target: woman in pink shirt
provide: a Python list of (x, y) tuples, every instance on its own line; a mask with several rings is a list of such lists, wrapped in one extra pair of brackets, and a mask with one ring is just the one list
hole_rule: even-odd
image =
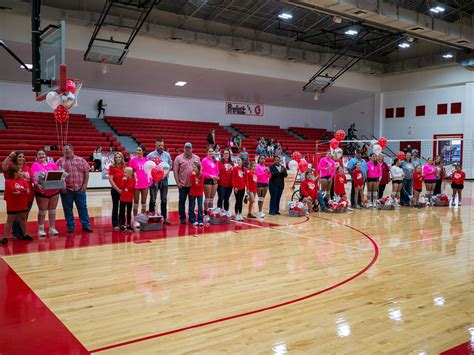
[[(144, 145), (139, 145), (136, 149), (136, 156), (130, 160), (128, 166), (134, 170), (136, 177), (136, 183), (134, 195), (133, 214), (135, 217), (138, 213), (138, 206), (141, 201), (141, 213), (145, 213), (147, 204), (146, 203), (147, 198), (148, 194), (148, 189), (152, 183), (152, 179), (145, 173), (144, 168), (145, 163), (149, 160), (146, 156), (146, 149)], [(140, 226), (138, 222), (136, 220), (134, 224), (137, 229)]]
[(260, 155), (258, 159), (258, 164), (256, 165), (257, 183), (257, 195), (259, 214), (258, 212), (258, 217), (262, 218), (265, 217), (265, 213), (263, 211), (263, 205), (268, 189), (268, 185), (271, 174), (269, 170), (265, 163), (266, 159), (264, 155)]
[(428, 199), (428, 203), (431, 203), (431, 197), (433, 196), (433, 192), (436, 184), (436, 177), (439, 172), (439, 167), (435, 166), (433, 158), (428, 158), (428, 164), (423, 167), (423, 173), (426, 189), (426, 196)]
[(335, 176), (335, 162), (330, 151), (328, 151), (325, 157), (320, 160), (318, 167), (320, 177), (321, 185), (321, 191), (326, 194), (326, 196), (330, 197), (330, 191), (332, 178)]
[(38, 237), (42, 237), (46, 236), (44, 225), (47, 213), (48, 214), (49, 224), (49, 235), (57, 235), (58, 233), (55, 227), (56, 215), (56, 210), (59, 199), (59, 190), (44, 190), (38, 182), (41, 175), (44, 177), (48, 171), (56, 171), (60, 170), (56, 163), (52, 162), (48, 162), (46, 152), (41, 149), (37, 151), (37, 161), (33, 163), (31, 168), (32, 178), (35, 196), (39, 211), (37, 216), (38, 226)]
[[(204, 204), (204, 213), (206, 213), (209, 208), (213, 208), (213, 203), (217, 190), (220, 171), (219, 170), (219, 166), (214, 156), (214, 149), (210, 146), (207, 151), (207, 155), (201, 162), (201, 173), (204, 180), (204, 193), (205, 197)], [(209, 218), (206, 214), (205, 219), (205, 223)]]
[(375, 207), (378, 195), (378, 188), (379, 182), (382, 176), (382, 165), (378, 161), (376, 153), (372, 153), (369, 158), (370, 159), (367, 165), (367, 180), (368, 202), (367, 207)]

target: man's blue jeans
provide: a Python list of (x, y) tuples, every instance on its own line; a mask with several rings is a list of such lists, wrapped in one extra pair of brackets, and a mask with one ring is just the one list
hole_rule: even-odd
[(79, 215), (79, 219), (83, 229), (91, 229), (87, 207), (86, 192), (78, 191), (73, 191), (67, 190), (67, 193), (62, 193), (60, 194), (68, 230), (73, 230), (75, 226), (73, 210), (74, 204), (75, 203)]

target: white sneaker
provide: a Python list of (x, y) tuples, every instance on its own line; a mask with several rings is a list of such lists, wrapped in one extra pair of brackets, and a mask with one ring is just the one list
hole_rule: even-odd
[(236, 220), (239, 221), (243, 221), (243, 216), (240, 214), (236, 216)]
[(368, 209), (372, 207), (372, 202), (369, 200), (367, 203), (366, 208), (368, 208)]
[(44, 230), (44, 225), (38, 225), (38, 237), (45, 237), (46, 235), (45, 228)]
[(58, 229), (57, 231), (54, 227), (50, 227), (49, 232), (50, 235), (57, 235), (59, 234)]
[(198, 226), (199, 224), (197, 221), (193, 223), (194, 226)]
[(137, 221), (134, 222), (134, 227), (136, 228), (140, 228), (140, 223)]
[(265, 213), (262, 211), (261, 210), (258, 214), (258, 215), (260, 218), (264, 218), (265, 217)]

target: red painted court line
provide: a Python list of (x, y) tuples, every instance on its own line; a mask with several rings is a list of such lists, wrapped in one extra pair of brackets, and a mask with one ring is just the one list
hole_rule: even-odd
[(17, 354), (72, 354), (76, 355), (89, 354), (87, 350), (54, 314), (4, 260), (0, 257), (0, 303), (2, 307), (2, 314), (0, 318), (0, 354), (4, 355)]
[(173, 334), (196, 328), (198, 328), (226, 321), (251, 315), (271, 310), (300, 302), (324, 293), (339, 287), (353, 280), (366, 272), (377, 260), (379, 253), (379, 249), (377, 243), (366, 233), (354, 227), (326, 218), (315, 216), (318, 218), (342, 225), (355, 231), (367, 238), (371, 242), (374, 249), (374, 255), (368, 265), (358, 272), (350, 277), (338, 283), (316, 292), (291, 300), (274, 305), (234, 315), (188, 326), (136, 339), (99, 348), (91, 350), (91, 352), (99, 352), (124, 346)]
[(440, 354), (441, 355), (470, 355), (474, 354), (474, 342), (468, 341), (453, 348), (445, 351)]

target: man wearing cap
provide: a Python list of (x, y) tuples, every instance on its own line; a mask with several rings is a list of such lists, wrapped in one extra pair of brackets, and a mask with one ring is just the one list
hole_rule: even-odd
[(190, 181), (189, 177), (192, 171), (193, 165), (195, 162), (200, 163), (200, 158), (196, 155), (192, 153), (192, 144), (188, 141), (184, 146), (184, 153), (183, 153), (176, 157), (173, 166), (173, 173), (178, 187), (179, 193), (179, 213), (181, 224), (186, 224), (186, 216), (185, 205), (190, 189)]
[(414, 167), (419, 166), (417, 165), (423, 166), (421, 159), (419, 157), (419, 151), (417, 149), (413, 149), (412, 152), (412, 161), (414, 165)]
[[(364, 185), (367, 178), (367, 174), (368, 168), (366, 162), (362, 157), (360, 149), (356, 149), (355, 152), (354, 157), (348, 162), (346, 167), (350, 175), (352, 176), (352, 173), (355, 168), (357, 163), (361, 163), (361, 170), (363, 174), (364, 183)], [(360, 195), (358, 201), (355, 201), (355, 194), (354, 181), (352, 181), (351, 196), (351, 207), (356, 209), (357, 205), (362, 206), (362, 202), (360, 198)]]

